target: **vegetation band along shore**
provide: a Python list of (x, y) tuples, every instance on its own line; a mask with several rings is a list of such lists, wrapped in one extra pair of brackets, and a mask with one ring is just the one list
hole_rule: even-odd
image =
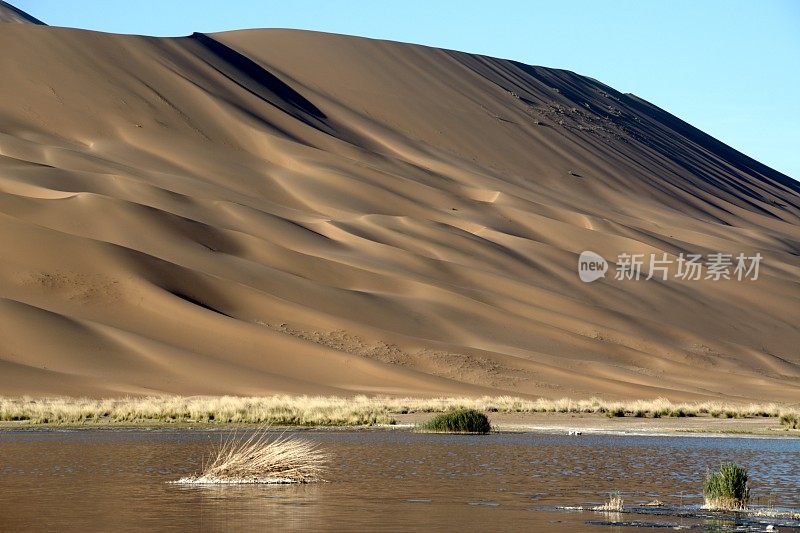
[(129, 424), (153, 422), (164, 423), (187, 422), (218, 423), (240, 423), (312, 426), (351, 426), (396, 423), (396, 415), (411, 413), (441, 413), (458, 409), (473, 409), (483, 412), (524, 413), (601, 413), (607, 416), (657, 417), (678, 417), (707, 416), (729, 418), (754, 417), (779, 417), (786, 427), (797, 428), (800, 417), (800, 406), (784, 406), (777, 404), (738, 404), (715, 401), (688, 403), (675, 403), (662, 398), (652, 400), (608, 401), (596, 398), (585, 400), (559, 399), (524, 399), (508, 396), (472, 398), (424, 398), (301, 396), (276, 395), (262, 397), (210, 396), (159, 396), (98, 399), (61, 397), (45, 398), (21, 397), (0, 397), (0, 421), (19, 421), (35, 424), (65, 424), (108, 423)]

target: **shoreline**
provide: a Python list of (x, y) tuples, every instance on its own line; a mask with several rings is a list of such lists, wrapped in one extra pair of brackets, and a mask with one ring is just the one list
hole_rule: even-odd
[[(729, 437), (742, 436), (785, 437), (793, 438), (800, 437), (800, 430), (788, 429), (775, 417), (716, 418), (705, 415), (686, 417), (650, 418), (626, 416), (622, 417), (609, 417), (604, 414), (594, 413), (488, 413), (494, 430), (505, 432), (564, 434), (579, 432), (583, 435), (694, 436), (725, 436)], [(396, 416), (398, 423), (415, 424), (427, 419), (421, 412), (413, 414)]]
[[(604, 435), (662, 437), (790, 438), (800, 438), (800, 430), (785, 428), (775, 417), (760, 417), (723, 419), (704, 416), (665, 418), (610, 417), (594, 413), (488, 413), (493, 426), (492, 433), (520, 433), (581, 436)], [(152, 420), (131, 422), (109, 421), (96, 421), (53, 423), (41, 423), (24, 421), (0, 421), (0, 433), (16, 431), (46, 432), (92, 430), (122, 431), (149, 430), (225, 431), (234, 428), (254, 429), (264, 427), (264, 423), (221, 422), (188, 420), (174, 421)], [(301, 431), (414, 431), (418, 424), (430, 418), (434, 413), (393, 414), (394, 423), (356, 424), (275, 424), (270, 426), (273, 430)]]

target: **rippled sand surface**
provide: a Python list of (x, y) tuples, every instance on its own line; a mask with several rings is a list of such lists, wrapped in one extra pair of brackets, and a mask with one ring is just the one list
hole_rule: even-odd
[[(30, 24), (3, 24), (0, 34), (0, 261), (0, 390), (9, 395), (274, 394), (528, 395), (581, 398), (593, 397), (796, 401), (800, 394), (800, 332), (796, 318), (800, 293), (800, 187), (797, 182), (734, 150), (644, 100), (575, 73), (472, 54), (384, 41), (292, 30), (253, 30), (173, 38), (116, 35)], [(622, 253), (669, 258), (675, 276), (679, 254), (762, 254), (758, 281), (614, 280), (615, 264)], [(588, 249), (611, 261), (607, 278), (584, 284), (577, 275), (578, 256)]]

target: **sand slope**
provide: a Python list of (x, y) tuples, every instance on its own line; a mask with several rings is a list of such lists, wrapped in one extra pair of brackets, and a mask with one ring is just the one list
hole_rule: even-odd
[(20, 23), (44, 25), (44, 23), (21, 10), (11, 5), (4, 1), (0, 0), (0, 23)]
[[(0, 394), (274, 393), (522, 394), (551, 396), (668, 397), (678, 399), (713, 397), (790, 401), (800, 400), (800, 188), (797, 182), (737, 152), (647, 102), (576, 74), (462, 53), (396, 43), (300, 31), (256, 30), (168, 39), (113, 35), (32, 25), (9, 24), (0, 29), (0, 247)], [(578, 253), (588, 248), (613, 260), (620, 253), (762, 253), (759, 281), (579, 281), (576, 270)]]

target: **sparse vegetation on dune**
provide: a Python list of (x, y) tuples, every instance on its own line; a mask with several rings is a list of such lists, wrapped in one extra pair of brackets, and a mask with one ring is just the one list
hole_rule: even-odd
[(748, 482), (748, 474), (745, 469), (733, 463), (723, 463), (717, 472), (709, 472), (704, 483), (703, 493), (705, 501), (704, 508), (719, 510), (740, 510), (745, 509), (750, 497), (750, 490)]
[(279, 436), (272, 438), (266, 428), (248, 436), (234, 434), (222, 441), (202, 468), (201, 472), (180, 479), (175, 483), (198, 484), (269, 484), (306, 483), (319, 481), (328, 457), (313, 443), (299, 438)]
[(470, 433), (485, 434), (491, 432), (491, 425), (489, 419), (483, 412), (473, 409), (458, 409), (442, 413), (425, 423), (421, 425), (422, 429), (435, 432), (460, 433)]
[(201, 423), (325, 426), (394, 424), (396, 415), (410, 413), (441, 413), (456, 409), (474, 409), (482, 412), (529, 413), (546, 412), (569, 413), (602, 413), (617, 417), (651, 418), (693, 416), (712, 416), (732, 418), (770, 416), (779, 417), (787, 428), (798, 428), (800, 424), (800, 409), (782, 407), (776, 404), (758, 404), (740, 405), (721, 402), (675, 403), (663, 399), (616, 402), (597, 399), (582, 400), (562, 399), (557, 400), (541, 399), (531, 400), (508, 396), (472, 398), (406, 398), (357, 396), (349, 398), (340, 397), (275, 395), (266, 397), (203, 397), (166, 396), (106, 399), (70, 398), (0, 398), (0, 421), (23, 421), (36, 424), (84, 424), (99, 423), (122, 424), (194, 422)]

